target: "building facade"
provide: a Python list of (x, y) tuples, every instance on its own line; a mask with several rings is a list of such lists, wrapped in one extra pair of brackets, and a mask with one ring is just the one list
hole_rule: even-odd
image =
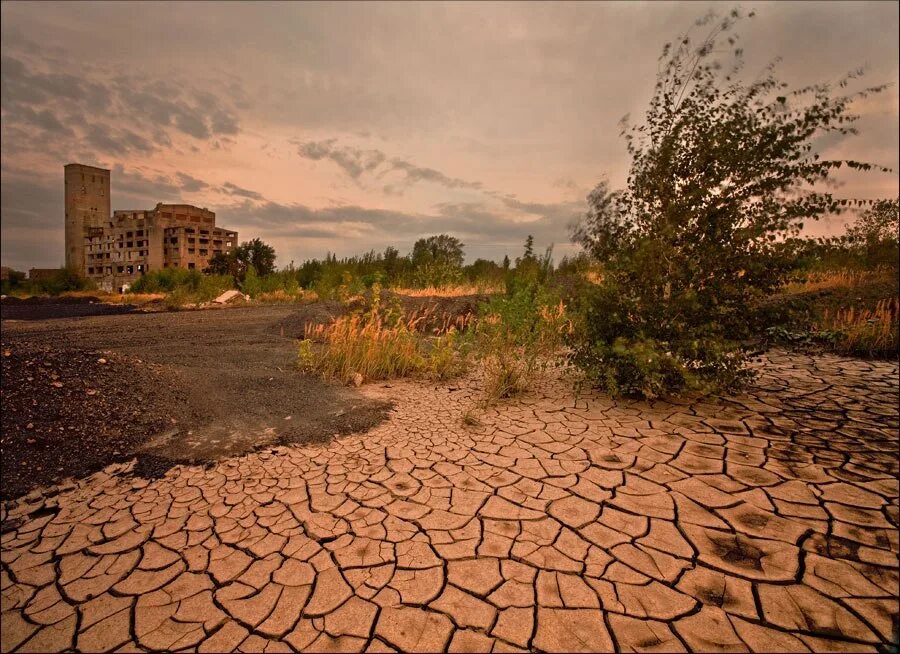
[(216, 254), (230, 252), (237, 244), (237, 232), (215, 226), (215, 212), (185, 204), (158, 204), (151, 210), (117, 210), (110, 215), (110, 171), (79, 164), (65, 165), (66, 201), (66, 263), (107, 290), (120, 290), (150, 270), (177, 268), (203, 270)]
[(79, 164), (69, 164), (64, 167), (65, 201), (65, 266), (78, 269), (84, 275), (85, 251), (86, 241), (92, 230), (101, 229), (107, 226), (111, 215), (110, 204), (110, 170)]

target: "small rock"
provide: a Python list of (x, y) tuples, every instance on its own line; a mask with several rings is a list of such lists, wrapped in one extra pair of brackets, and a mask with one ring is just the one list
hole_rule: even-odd
[(63, 383), (58, 381), (55, 381), (51, 383), (51, 385), (57, 388), (61, 388), (63, 387)]
[(97, 363), (102, 365), (107, 363), (107, 359), (103, 358), (99, 358), (97, 361)]
[(354, 386), (359, 387), (362, 385), (363, 381), (363, 376), (359, 373), (355, 373), (352, 379)]

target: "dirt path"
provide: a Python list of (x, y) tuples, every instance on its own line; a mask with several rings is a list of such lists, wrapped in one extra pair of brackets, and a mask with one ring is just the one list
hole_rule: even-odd
[(294, 341), (274, 326), (294, 316), (295, 308), (278, 306), (166, 313), (144, 313), (28, 321), (2, 321), (2, 420), (3, 494), (6, 498), (71, 475), (80, 476), (139, 454), (139, 470), (146, 475), (159, 474), (176, 462), (211, 461), (270, 444), (308, 443), (371, 427), (384, 417), (387, 404), (365, 399), (357, 392), (297, 373), (294, 367), (296, 352)]

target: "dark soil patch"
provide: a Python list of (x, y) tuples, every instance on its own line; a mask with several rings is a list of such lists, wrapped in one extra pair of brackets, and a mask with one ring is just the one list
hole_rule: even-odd
[(321, 442), (335, 435), (367, 430), (385, 418), (390, 405), (364, 398), (356, 391), (301, 374), (295, 369), (296, 342), (274, 327), (293, 312), (292, 307), (274, 306), (210, 311), (151, 313), (28, 322), (3, 321), (2, 330), (2, 482), (0, 492), (6, 499), (71, 476), (81, 477), (115, 462), (138, 457), (138, 473), (157, 476), (176, 463), (211, 461), (278, 444)]
[(19, 495), (35, 485), (49, 482), (66, 475), (80, 476), (94, 472), (97, 461), (112, 462), (126, 460), (147, 434), (158, 431), (170, 423), (167, 418), (149, 409), (161, 403), (160, 370), (145, 366), (140, 367), (127, 356), (94, 350), (81, 350), (41, 345), (30, 339), (13, 339), (9, 343), (4, 331), (2, 359), (2, 435), (0, 439), (3, 467), (3, 496)]
[(138, 307), (128, 304), (108, 304), (95, 297), (31, 297), (24, 299), (12, 297), (7, 297), (0, 301), (0, 318), (18, 320), (38, 320), (105, 315), (117, 315), (133, 313), (139, 311)]

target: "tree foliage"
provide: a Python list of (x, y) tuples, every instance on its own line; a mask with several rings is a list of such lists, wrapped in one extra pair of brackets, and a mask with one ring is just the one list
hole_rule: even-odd
[(261, 276), (269, 275), (275, 271), (275, 251), (273, 247), (264, 243), (259, 237), (241, 244), (229, 252), (217, 254), (211, 259), (205, 272), (218, 275), (229, 274), (238, 283), (243, 283), (251, 266), (254, 270), (256, 275)]
[(464, 260), (464, 245), (458, 238), (445, 234), (441, 234), (417, 240), (414, 245), (411, 256), (413, 265), (418, 266), (428, 263), (443, 263), (455, 267), (461, 267)]
[(440, 234), (416, 241), (411, 254), (411, 262), (415, 269), (415, 283), (419, 286), (439, 286), (448, 285), (459, 282), (462, 277), (462, 267), (464, 259), (463, 243), (457, 238), (446, 234)]
[(900, 213), (898, 199), (884, 199), (876, 202), (859, 216), (857, 220), (847, 229), (846, 238), (851, 246), (872, 250), (882, 247), (897, 247), (898, 239), (898, 231), (900, 231)]
[(651, 396), (686, 388), (731, 387), (743, 378), (741, 340), (747, 336), (747, 313), (754, 299), (781, 286), (791, 264), (782, 242), (799, 234), (804, 222), (843, 211), (854, 202), (833, 196), (824, 183), (834, 171), (844, 166), (867, 171), (874, 166), (862, 162), (821, 158), (814, 145), (824, 134), (855, 135), (852, 101), (884, 89), (883, 85), (852, 93), (835, 93), (862, 74), (854, 70), (836, 85), (818, 84), (792, 90), (776, 76), (777, 59), (750, 83), (742, 81), (743, 54), (732, 28), (742, 15), (736, 10), (723, 19), (711, 14), (696, 23), (710, 31), (698, 44), (689, 33), (663, 49), (655, 91), (644, 120), (634, 125), (623, 119), (622, 132), (632, 162), (625, 189), (613, 190), (603, 181), (588, 196), (589, 211), (573, 230), (573, 238), (604, 265), (604, 282), (586, 306), (584, 340), (576, 346), (574, 360), (613, 392)]

